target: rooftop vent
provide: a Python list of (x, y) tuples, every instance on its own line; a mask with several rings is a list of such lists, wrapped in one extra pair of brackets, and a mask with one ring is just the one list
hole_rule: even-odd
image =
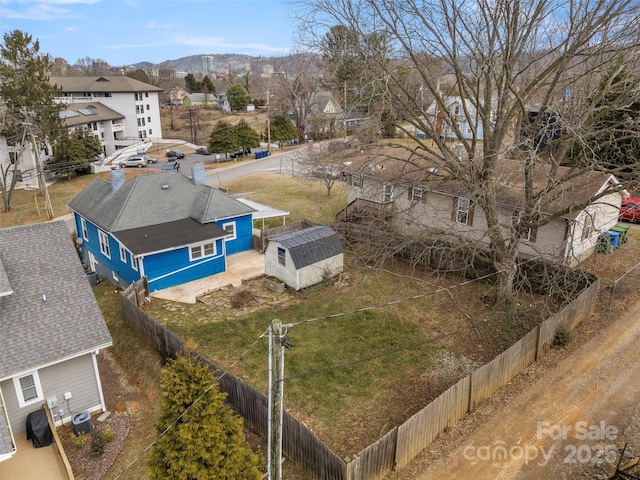
[(168, 184), (164, 184), (160, 187), (164, 190), (168, 190), (169, 189), (169, 185)]

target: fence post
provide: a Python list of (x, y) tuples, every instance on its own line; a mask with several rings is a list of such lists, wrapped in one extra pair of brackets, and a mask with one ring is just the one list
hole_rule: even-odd
[(611, 311), (612, 309), (614, 298), (615, 291), (617, 284), (618, 280), (617, 280), (613, 282), (613, 286), (611, 290), (610, 299), (608, 310)]

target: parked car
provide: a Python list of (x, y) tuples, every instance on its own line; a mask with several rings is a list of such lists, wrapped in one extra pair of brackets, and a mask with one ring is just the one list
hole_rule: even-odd
[(179, 171), (180, 165), (179, 167), (179, 163), (177, 160), (173, 161), (169, 160), (167, 164), (163, 165), (162, 170), (163, 171)]
[(619, 219), (632, 222), (636, 222), (640, 221), (640, 198), (630, 197), (626, 197), (622, 199), (622, 202), (619, 215)]
[(149, 164), (148, 163), (144, 156), (132, 156), (126, 159), (125, 159), (120, 162), (120, 168), (131, 167), (136, 167), (140, 168), (145, 167)]
[(230, 154), (229, 157), (232, 158), (237, 158), (245, 156), (252, 153), (250, 148), (242, 148), (237, 151)]
[(157, 163), (158, 161), (158, 159), (150, 156), (144, 155), (132, 155), (127, 159), (139, 158), (143, 158), (148, 164), (151, 163)]
[(209, 155), (211, 154), (206, 146), (201, 146), (203, 147), (198, 147), (195, 151), (195, 153), (205, 155)]
[(166, 154), (167, 157), (172, 158), (182, 159), (186, 156), (185, 155), (182, 151), (178, 150), (168, 150)]

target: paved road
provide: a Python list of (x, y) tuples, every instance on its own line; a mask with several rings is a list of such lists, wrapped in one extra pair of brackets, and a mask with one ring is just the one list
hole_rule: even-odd
[[(190, 165), (197, 163), (204, 163), (206, 168), (205, 173), (207, 186), (219, 187), (229, 182), (248, 176), (261, 173), (276, 173), (294, 176), (305, 173), (306, 167), (300, 164), (300, 160), (305, 158), (311, 151), (317, 152), (326, 149), (326, 142), (318, 142), (311, 145), (297, 147), (282, 151), (274, 150), (271, 156), (256, 160), (253, 154), (237, 161), (231, 160), (219, 161), (215, 155), (201, 155), (193, 153), (187, 153), (184, 158), (179, 160), (180, 168), (180, 173), (186, 176), (190, 176)], [(149, 170), (160, 171), (167, 162), (161, 155), (157, 163), (149, 165)]]

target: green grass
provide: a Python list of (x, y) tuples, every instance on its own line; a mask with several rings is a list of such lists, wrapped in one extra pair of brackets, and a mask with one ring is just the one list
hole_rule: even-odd
[[(279, 308), (265, 308), (238, 320), (221, 321), (211, 308), (202, 304), (169, 310), (166, 302), (152, 302), (148, 312), (183, 338), (197, 341), (197, 350), (216, 363), (266, 394), (268, 390), (268, 351), (267, 328), (275, 318), (292, 325), (287, 334), (295, 346), (285, 352), (285, 407), (306, 424), (337, 453), (344, 457), (355, 454), (424, 406), (430, 396), (439, 393), (424, 375), (450, 348), (450, 342), (459, 338), (467, 341), (472, 332), (457, 307), (457, 297), (443, 292), (392, 305), (366, 308), (432, 291), (437, 287), (408, 278), (349, 265), (349, 281), (334, 285), (325, 283), (297, 294), (288, 292), (292, 297), (290, 305)], [(438, 280), (445, 284), (456, 281), (443, 277)], [(467, 293), (481, 287), (472, 286)]]

